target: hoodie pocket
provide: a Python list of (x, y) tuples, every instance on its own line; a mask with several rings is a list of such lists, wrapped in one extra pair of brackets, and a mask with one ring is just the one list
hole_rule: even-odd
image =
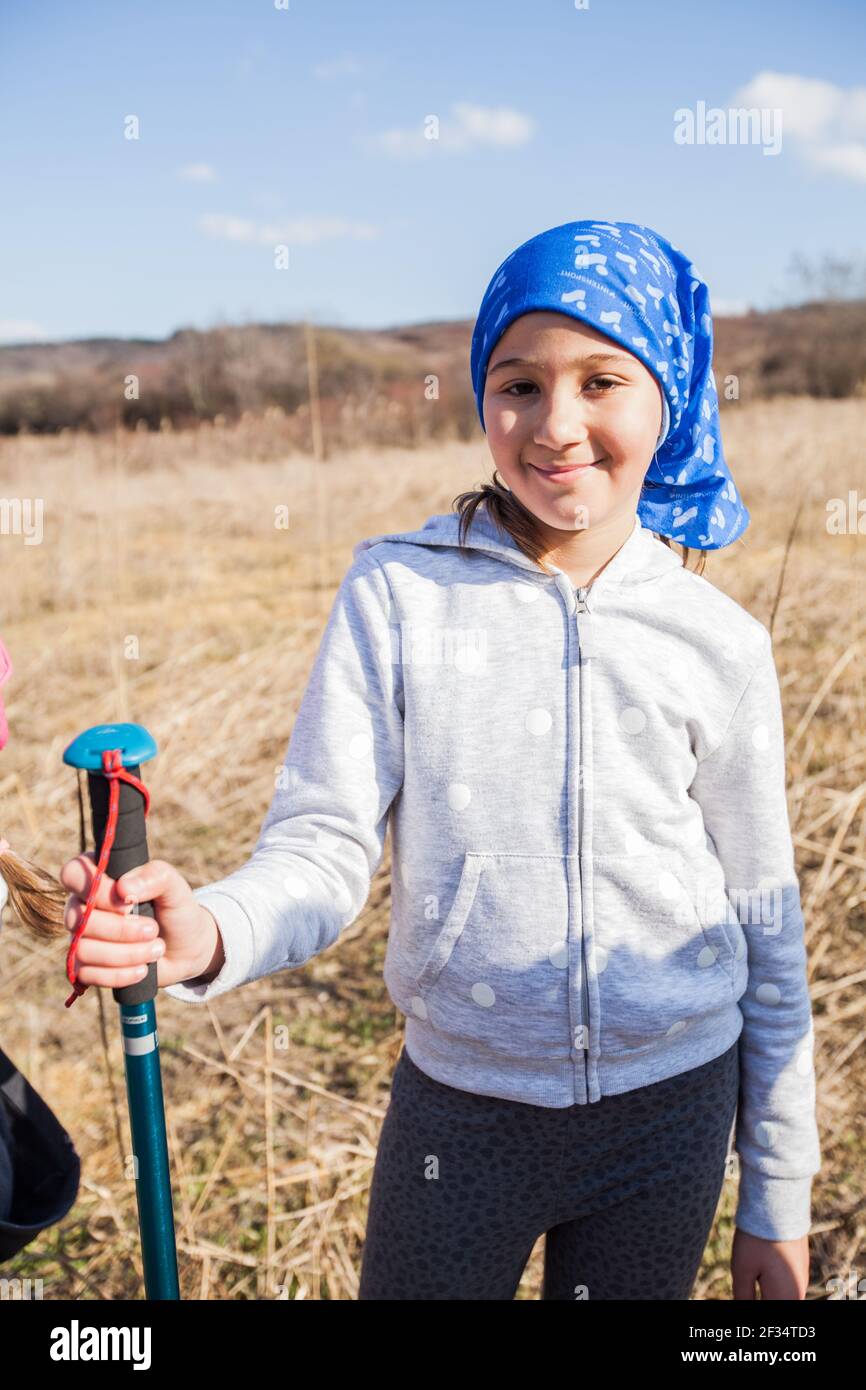
[[(739, 961), (745, 958), (745, 936), (740, 925), (733, 905), (726, 893), (721, 865), (714, 859), (708, 859), (702, 873), (698, 873), (677, 856), (671, 856), (669, 863), (670, 871), (676, 879), (702, 932), (707, 949), (715, 954), (716, 963), (733, 979)], [(684, 911), (680, 904), (678, 910)]]
[(665, 1035), (676, 1036), (693, 1020), (729, 1007), (732, 1001), (735, 954), (725, 928), (710, 909), (704, 911), (689, 874), (675, 854), (661, 851), (654, 854), (594, 856), (592, 862), (593, 944), (588, 967), (597, 989), (601, 1052), (611, 1054), (634, 1053), (656, 1045)]
[(440, 1031), (481, 1043), (507, 1055), (548, 1058), (570, 1055), (569, 1008), (568, 891), (567, 856), (469, 852), (465, 853), (460, 879), (450, 911), (415, 975), (411, 1011)]

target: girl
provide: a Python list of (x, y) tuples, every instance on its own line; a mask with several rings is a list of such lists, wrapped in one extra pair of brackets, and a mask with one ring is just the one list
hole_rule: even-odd
[[(81, 1163), (70, 1138), (49, 1107), (0, 1048), (0, 1261), (10, 1258), (68, 1213), (78, 1193)], [(7, 839), (0, 839), (0, 914), (9, 899), (18, 919), (36, 935), (49, 940), (63, 931), (63, 906), (66, 896), (60, 885), (43, 871), (14, 853)], [(11, 675), (12, 665), (4, 644), (0, 640), (0, 688)], [(8, 724), (0, 695), (0, 750), (8, 742)]]
[[(337, 594), (292, 733), (282, 777), (250, 861), (222, 880), (192, 892), (172, 866), (156, 861), (101, 887), (79, 949), (80, 981), (110, 987), (132, 982), (159, 956), (159, 981), (174, 998), (197, 1003), (277, 970), (299, 966), (332, 944), (363, 908), (391, 820), (393, 838), (392, 919), (383, 974), (407, 1026), (374, 1168), (360, 1284), (361, 1299), (512, 1299), (536, 1239), (546, 1233), (543, 1299), (688, 1299), (716, 1211), (733, 1132), (741, 1167), (733, 1258), (734, 1297), (802, 1299), (807, 1288), (811, 1179), (820, 1166), (803, 925), (786, 802), (782, 707), (768, 629), (687, 566), (688, 557), (734, 543), (750, 520), (721, 453), (708, 289), (686, 255), (640, 224), (584, 221), (552, 228), (516, 248), (491, 278), (474, 329), (470, 364), (480, 419), (500, 476), (415, 531), (362, 540)], [(76, 931), (95, 868), (86, 855), (66, 863), (67, 925)], [(154, 901), (156, 924), (123, 916), (124, 905)]]

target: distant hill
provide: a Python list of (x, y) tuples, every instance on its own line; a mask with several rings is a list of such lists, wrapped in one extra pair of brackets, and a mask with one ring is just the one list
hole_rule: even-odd
[[(0, 346), (0, 434), (57, 432), (62, 429), (179, 428), (205, 420), (233, 420), (247, 412), (296, 417), (307, 435), (310, 392), (304, 324), (276, 325), (221, 326), (205, 331), (182, 329), (163, 340), (110, 338)], [(470, 438), (478, 427), (469, 374), (470, 321), (424, 323), (385, 330), (315, 327), (315, 344), (321, 417), (331, 443), (363, 438), (363, 442), (417, 442), (436, 437)], [(735, 378), (740, 400), (787, 394), (840, 397), (866, 392), (866, 300), (838, 300), (810, 303), (768, 312), (716, 318), (714, 370), (723, 411), (730, 378)]]

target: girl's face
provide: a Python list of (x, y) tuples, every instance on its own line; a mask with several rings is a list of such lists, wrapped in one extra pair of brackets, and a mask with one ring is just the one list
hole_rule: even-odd
[[(495, 345), (488, 365), (483, 402), (487, 438), (498, 472), (521, 503), (546, 527), (558, 532), (584, 529), (634, 516), (645, 474), (652, 460), (663, 418), (662, 393), (657, 380), (637, 357), (594, 328), (562, 313), (535, 310), (513, 321)], [(539, 471), (578, 465), (577, 470), (555, 479)]]

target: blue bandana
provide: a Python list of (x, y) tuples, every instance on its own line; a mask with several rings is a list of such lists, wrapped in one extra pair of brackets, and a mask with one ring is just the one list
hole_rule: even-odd
[(471, 340), (471, 374), (482, 429), (484, 384), (491, 352), (511, 321), (537, 309), (557, 311), (588, 323), (639, 358), (660, 384), (664, 403), (664, 420), (655, 456), (647, 471), (636, 512), (644, 526), (685, 546), (710, 550), (730, 545), (743, 533), (751, 520), (724, 459), (719, 424), (718, 400), (712, 367), (713, 333), (708, 289), (688, 257), (656, 232), (641, 224), (584, 220), (567, 223), (538, 234), (514, 250), (494, 273), (483, 298)]

